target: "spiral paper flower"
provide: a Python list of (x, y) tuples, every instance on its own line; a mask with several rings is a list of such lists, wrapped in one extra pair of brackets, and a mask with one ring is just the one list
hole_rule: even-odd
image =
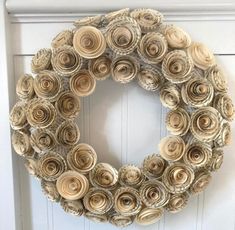
[(89, 212), (87, 212), (83, 215), (90, 220), (97, 223), (104, 223), (108, 221), (108, 219), (107, 215), (101, 215), (93, 213), (88, 211)]
[(96, 164), (97, 160), (97, 156), (95, 151), (90, 145), (83, 143), (81, 143), (73, 147), (67, 155), (67, 161), (70, 168), (81, 173), (87, 173), (91, 170), (93, 169)]
[(163, 215), (164, 211), (162, 208), (151, 208), (145, 207), (138, 213), (135, 219), (135, 222), (140, 225), (150, 225), (155, 223), (159, 221)]
[(174, 194), (177, 193), (181, 193), (187, 190), (192, 183), (194, 179), (194, 170), (189, 166), (183, 163), (177, 163), (174, 163), (167, 167), (163, 175), (163, 179), (162, 179), (166, 187), (169, 192)]
[(113, 196), (111, 192), (105, 189), (95, 188), (91, 188), (88, 192), (83, 199), (83, 202), (86, 209), (92, 213), (100, 215), (107, 213), (112, 207), (113, 205)]
[(61, 199), (60, 195), (57, 190), (56, 185), (54, 182), (50, 182), (48, 181), (42, 180), (41, 183), (42, 190), (43, 192), (50, 201), (57, 202)]
[(70, 78), (70, 88), (73, 93), (78, 96), (82, 97), (90, 95), (94, 92), (96, 85), (96, 81), (94, 77), (86, 70), (82, 70), (77, 73)]
[(165, 160), (170, 161), (178, 161), (184, 155), (185, 151), (185, 143), (183, 139), (181, 137), (177, 136), (168, 136), (162, 139), (161, 140), (159, 146), (160, 154)]
[(218, 137), (215, 140), (215, 144), (220, 147), (224, 147), (225, 145), (229, 145), (232, 141), (232, 137), (231, 128), (230, 124), (228, 122), (224, 122), (222, 125), (221, 130)]
[(37, 178), (38, 179), (40, 178), (38, 166), (38, 161), (36, 159), (32, 158), (27, 158), (24, 163), (24, 165), (29, 174)]
[(192, 43), (188, 49), (188, 52), (192, 59), (195, 65), (199, 68), (203, 70), (205, 70), (214, 65), (215, 65), (215, 58), (213, 54), (204, 44), (197, 42), (192, 42)]
[(207, 169), (212, 172), (216, 171), (220, 168), (223, 163), (223, 156), (224, 154), (222, 149), (218, 148), (214, 148), (213, 150), (212, 148), (212, 157), (208, 163), (207, 165)]
[(66, 171), (57, 179), (56, 186), (58, 191), (62, 197), (68, 200), (76, 200), (80, 199), (85, 196), (89, 189), (89, 183), (86, 177), (83, 175), (75, 171)]
[(115, 213), (111, 213), (109, 217), (109, 222), (113, 225), (117, 227), (126, 227), (133, 223), (133, 217), (129, 216), (124, 216), (114, 212)]
[(82, 65), (82, 61), (81, 57), (77, 54), (73, 47), (68, 45), (63, 45), (53, 50), (52, 57), (52, 64), (54, 71), (60, 75), (65, 77), (69, 77), (79, 71)]
[(191, 60), (188, 56), (186, 52), (182, 50), (174, 50), (166, 54), (162, 63), (162, 71), (166, 79), (173, 83), (182, 83), (187, 81), (191, 78), (192, 74), (191, 73), (193, 68), (193, 64)]
[(120, 10), (119, 10), (108, 13), (105, 15), (104, 14), (104, 18), (105, 18), (107, 22), (111, 22), (112, 21), (116, 18), (122, 17), (124, 16), (128, 16), (129, 14), (130, 9), (129, 8), (125, 8)]
[(67, 166), (65, 161), (63, 157), (60, 154), (50, 151), (40, 157), (39, 159), (38, 166), (40, 174), (40, 175), (44, 180), (49, 181), (56, 181), (59, 176), (65, 171), (67, 170)]
[(165, 208), (168, 212), (175, 213), (179, 212), (184, 208), (185, 208), (188, 202), (189, 196), (190, 195), (186, 192), (178, 194), (172, 194), (167, 205), (166, 204)]
[(188, 131), (190, 127), (190, 124), (191, 120), (189, 115), (186, 110), (185, 110), (181, 108), (177, 108), (179, 109), (172, 110), (167, 113), (166, 118), (166, 127), (169, 132), (173, 135), (177, 135), (181, 136), (185, 135)]
[(115, 19), (110, 22), (107, 27), (106, 36), (106, 40), (109, 47), (114, 53), (121, 55), (126, 55), (132, 53), (135, 49), (136, 48), (141, 37), (141, 30), (138, 23), (133, 19), (129, 17), (123, 16)]
[(99, 27), (99, 25), (102, 21), (102, 17), (101, 15), (97, 15), (95, 16), (87, 17), (80, 19), (79, 19), (74, 22), (74, 26), (76, 27), (89, 26)]
[(141, 38), (141, 39), (137, 50), (140, 57), (147, 63), (151, 64), (155, 64), (160, 63), (163, 59), (167, 52), (168, 48), (167, 42), (165, 38), (162, 34), (155, 32), (150, 32), (146, 34)]
[(21, 76), (17, 82), (16, 88), (16, 92), (19, 98), (23, 100), (28, 100), (33, 98), (35, 92), (34, 91), (34, 87), (33, 85), (34, 79), (31, 75), (27, 74), (25, 74)]
[(62, 199), (60, 203), (64, 211), (73, 215), (77, 216), (81, 216), (84, 212), (84, 208), (82, 203), (81, 200), (70, 200)]
[(65, 121), (60, 125), (59, 125), (56, 131), (56, 137), (58, 142), (62, 145), (66, 147), (72, 146), (76, 144), (79, 141), (80, 137), (80, 131), (76, 123), (68, 120), (69, 121)]
[(54, 37), (51, 43), (51, 46), (55, 49), (61, 46), (66, 45), (72, 46), (73, 44), (73, 32), (69, 30), (65, 30), (61, 32)]
[(122, 83), (128, 83), (135, 78), (138, 73), (139, 69), (139, 65), (135, 58), (131, 56), (119, 56), (113, 60), (111, 68), (112, 78), (113, 76), (114, 81)]

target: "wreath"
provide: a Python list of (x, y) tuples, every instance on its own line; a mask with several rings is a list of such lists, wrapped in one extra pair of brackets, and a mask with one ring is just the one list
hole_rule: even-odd
[[(234, 118), (234, 107), (231, 99), (227, 93), (227, 82), (221, 69), (216, 63), (215, 57), (204, 44), (192, 41), (187, 32), (177, 26), (162, 23), (163, 17), (161, 13), (152, 9), (123, 9), (108, 14), (88, 17), (74, 21), (75, 28), (61, 32), (52, 40), (50, 49), (40, 49), (32, 59), (31, 68), (35, 75), (25, 74), (19, 78), (16, 88), (16, 92), (20, 100), (15, 104), (10, 113), (10, 124), (13, 129), (12, 142), (15, 152), (25, 158), (25, 165), (29, 173), (40, 179), (43, 192), (52, 201), (59, 202), (65, 211), (78, 216), (83, 215), (92, 220), (99, 222), (106, 222), (123, 227), (135, 222), (141, 225), (153, 224), (161, 218), (165, 210), (174, 213), (178, 212), (186, 206), (190, 195), (198, 194), (204, 190), (211, 180), (211, 173), (220, 168), (223, 160), (222, 148), (231, 141), (231, 129), (229, 123)], [(118, 170), (108, 163), (97, 162), (97, 155), (93, 147), (85, 143), (79, 143), (80, 132), (75, 120), (80, 111), (80, 97), (87, 97), (95, 91), (96, 81), (106, 80), (110, 75), (116, 82), (126, 84), (135, 79), (143, 89), (159, 93), (162, 105), (170, 109), (166, 116), (166, 128), (171, 134), (160, 141), (158, 154), (149, 155), (144, 159), (141, 168), (134, 165), (124, 165)]]

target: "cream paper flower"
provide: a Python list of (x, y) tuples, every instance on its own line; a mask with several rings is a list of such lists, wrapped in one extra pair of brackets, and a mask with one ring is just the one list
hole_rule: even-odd
[(60, 201), (61, 196), (60, 195), (57, 190), (56, 185), (54, 182), (46, 181), (47, 180), (42, 180), (41, 183), (42, 190), (43, 192), (50, 201), (56, 202)]
[(81, 216), (84, 212), (84, 208), (81, 200), (70, 200), (62, 199), (60, 203), (64, 211), (73, 215), (77, 216)]
[(222, 149), (218, 148), (213, 148), (212, 151), (212, 157), (208, 163), (207, 165), (207, 169), (212, 172), (216, 171), (220, 168), (223, 163), (223, 158), (224, 154)]
[(92, 16), (79, 19), (74, 22), (74, 26), (76, 27), (89, 26), (99, 27), (99, 25), (102, 21), (102, 16), (100, 15), (95, 15), (97, 16)]
[(90, 220), (97, 223), (104, 223), (108, 221), (108, 216), (104, 214), (102, 215), (96, 214), (88, 211), (86, 212), (85, 212), (84, 216)]
[(73, 32), (69, 30), (65, 30), (61, 32), (54, 37), (51, 43), (51, 46), (55, 49), (61, 46), (66, 45), (72, 46), (73, 44)]
[(166, 204), (165, 208), (168, 212), (175, 213), (179, 212), (184, 208), (185, 208), (188, 202), (189, 196), (190, 195), (186, 192), (178, 194), (172, 194), (167, 205)]
[(129, 8), (125, 8), (120, 10), (109, 12), (111, 13), (106, 13), (108, 14), (104, 15), (105, 20), (108, 22), (110, 22), (116, 18), (126, 16), (130, 15), (129, 14), (130, 9)]
[(228, 122), (224, 122), (222, 125), (221, 132), (220, 132), (218, 137), (215, 140), (215, 145), (221, 147), (223, 147), (230, 144), (232, 141), (232, 136), (231, 127), (229, 123)]
[(33, 85), (34, 79), (31, 75), (27, 74), (25, 74), (21, 76), (17, 82), (16, 89), (16, 93), (21, 100), (28, 100), (32, 99), (35, 93), (34, 91), (34, 87)]
[(131, 216), (124, 216), (114, 212), (112, 213), (110, 213), (109, 218), (109, 222), (113, 225), (117, 227), (126, 227), (133, 223), (133, 217)]
[(153, 208), (145, 207), (138, 213), (135, 219), (135, 222), (140, 225), (150, 225), (155, 223), (159, 221), (163, 215), (164, 211), (163, 208)]

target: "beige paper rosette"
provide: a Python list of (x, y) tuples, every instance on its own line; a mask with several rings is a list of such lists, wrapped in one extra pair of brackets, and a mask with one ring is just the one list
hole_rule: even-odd
[(159, 208), (165, 206), (168, 202), (170, 196), (167, 190), (166, 189), (165, 185), (161, 182), (155, 179), (151, 180), (150, 180), (143, 183), (142, 184), (139, 191), (142, 202), (148, 207), (153, 208)]
[(65, 212), (76, 216), (80, 216), (83, 215), (84, 211), (84, 208), (82, 203), (81, 200), (70, 200), (62, 199), (60, 203), (62, 207)]
[(142, 59), (145, 62), (151, 64), (156, 64), (161, 62), (166, 54), (168, 50), (168, 47), (167, 42), (165, 38), (161, 33), (153, 32), (149, 32), (142, 37), (138, 46), (137, 49), (139, 55)]
[(56, 142), (55, 136), (51, 131), (44, 129), (36, 129), (32, 131), (31, 132), (30, 141), (31, 145), (36, 152), (39, 153), (47, 152), (49, 150), (53, 150), (51, 149), (55, 148), (55, 147), (57, 143)]
[(223, 158), (224, 154), (222, 149), (218, 148), (214, 148), (213, 150), (212, 148), (212, 157), (208, 163), (206, 168), (210, 171), (212, 172), (216, 171), (220, 168), (223, 163)]
[(107, 213), (112, 207), (113, 205), (113, 196), (111, 192), (105, 189), (95, 188), (91, 188), (88, 192), (83, 199), (83, 203), (86, 209), (92, 213), (100, 215)]
[(87, 59), (97, 58), (98, 57), (103, 54), (106, 48), (106, 42), (104, 36), (100, 30), (92, 26), (83, 26), (76, 30), (74, 34), (73, 40), (73, 44), (74, 48), (79, 55)]
[(79, 141), (80, 137), (80, 131), (77, 125), (74, 121), (67, 120), (60, 124), (56, 130), (56, 138), (58, 142), (59, 143), (65, 147), (70, 147), (74, 145)]
[(212, 107), (202, 107), (193, 112), (191, 116), (191, 125), (190, 129), (195, 138), (196, 138), (200, 141), (205, 142), (203, 141), (208, 142), (212, 141), (218, 136), (221, 131), (222, 122), (222, 118), (220, 114), (217, 110)]
[(167, 164), (165, 160), (159, 155), (155, 154), (153, 154), (146, 157), (143, 162), (143, 172), (146, 177), (150, 179), (153, 178), (160, 178), (162, 175), (165, 169)]
[(61, 197), (57, 190), (56, 186), (57, 185), (53, 182), (42, 180), (41, 183), (41, 187), (43, 192), (50, 201), (56, 202), (60, 201)]
[(210, 182), (212, 178), (210, 173), (206, 170), (201, 170), (196, 173), (195, 178), (192, 184), (189, 189), (190, 193), (191, 194), (193, 195), (198, 194), (202, 192), (206, 189)]
[(172, 84), (166, 84), (161, 88), (160, 93), (160, 100), (163, 106), (164, 106), (170, 109), (175, 109), (179, 107), (181, 100), (181, 98), (179, 90), (177, 86)]
[(75, 171), (67, 171), (63, 173), (62, 173), (58, 179), (57, 178), (56, 186), (58, 191), (62, 197), (68, 200), (77, 200), (82, 198), (85, 196), (89, 189), (89, 182), (87, 178), (83, 175)]
[(114, 59), (111, 66), (111, 73), (114, 81), (122, 83), (128, 83), (134, 79), (137, 75), (139, 71), (139, 64), (134, 57), (130, 56), (126, 55), (128, 56), (120, 56)]
[(55, 101), (60, 91), (62, 86), (61, 83), (61, 78), (59, 78), (55, 72), (44, 70), (46, 71), (42, 71), (37, 75), (36, 76), (34, 80), (34, 89), (37, 96), (41, 98), (46, 99), (50, 101)]
[(67, 161), (70, 168), (81, 173), (85, 174), (92, 170), (96, 164), (97, 160), (97, 156), (95, 151), (90, 145), (83, 143), (81, 143), (73, 147), (67, 155)]
[(153, 91), (155, 91), (161, 87), (164, 81), (163, 76), (161, 72), (155, 68), (153, 68), (149, 66), (145, 66), (141, 68), (137, 75), (138, 84), (143, 88), (146, 90)]
[(106, 34), (105, 33), (107, 43), (110, 49), (115, 53), (121, 55), (125, 55), (129, 54), (133, 52), (137, 46), (138, 42), (140, 41), (141, 35), (141, 30), (138, 23), (133, 19), (129, 17), (122, 16), (115, 19), (110, 22), (107, 27)]
[(191, 77), (192, 76), (193, 64), (191, 60), (188, 56), (186, 52), (182, 50), (174, 50), (170, 52), (164, 57), (162, 64), (162, 72), (166, 79), (173, 83), (182, 83), (188, 81)]
[(88, 219), (94, 222), (99, 223), (104, 223), (108, 221), (108, 216), (104, 214), (102, 215), (97, 214), (87, 211), (89, 212), (85, 212), (84, 216)]
[(116, 186), (118, 181), (118, 173), (116, 169), (112, 166), (110, 164), (104, 163), (98, 163), (92, 170), (89, 174), (89, 178), (92, 185), (96, 187), (107, 189), (111, 189), (109, 190), (115, 189)]
[(163, 215), (164, 211), (163, 208), (153, 208), (145, 207), (138, 213), (135, 219), (135, 222), (140, 225), (150, 225), (155, 223), (159, 221)]
[(26, 159), (25, 160), (24, 165), (28, 173), (32, 176), (37, 177), (35, 178), (40, 179), (40, 177), (38, 167), (38, 161), (36, 159), (32, 158), (28, 158)]
[(50, 49), (40, 49), (34, 56), (32, 59), (31, 64), (31, 68), (33, 73), (39, 73), (41, 71), (49, 69), (49, 68), (51, 64), (51, 59), (52, 53)]
[(25, 74), (21, 76), (17, 82), (16, 89), (16, 93), (21, 100), (28, 100), (33, 98), (35, 91), (34, 93), (34, 89), (33, 85), (34, 79), (31, 75), (27, 74)]
[(94, 91), (96, 86), (96, 81), (95, 79), (87, 70), (83, 69), (84, 70), (80, 70), (77, 74), (73, 75), (70, 79), (70, 88), (72, 92), (76, 95), (80, 97), (83, 97), (91, 95)]
[(190, 127), (190, 123), (191, 121), (190, 117), (188, 113), (185, 109), (179, 108), (178, 109), (172, 110), (167, 113), (166, 118), (166, 127), (169, 132), (173, 135), (175, 135), (184, 136), (188, 131)]
[(212, 156), (212, 151), (211, 146), (202, 142), (197, 142), (197, 141), (188, 145), (186, 149), (185, 153), (183, 157), (183, 161), (187, 164), (191, 166), (193, 168), (198, 168), (206, 166), (210, 160)]
[(107, 55), (103, 55), (97, 58), (98, 59), (93, 59), (89, 61), (88, 68), (90, 74), (97, 80), (103, 80), (107, 79), (110, 75), (111, 71), (111, 60)]
[(39, 169), (40, 175), (44, 180), (49, 181), (56, 181), (59, 176), (65, 171), (67, 170), (67, 167), (65, 159), (59, 154), (52, 151), (50, 151), (44, 154), (45, 155), (40, 156), (38, 163), (38, 167)]
[(141, 169), (133, 165), (123, 165), (119, 170), (119, 183), (124, 186), (137, 187), (139, 187), (141, 184), (145, 179), (145, 177), (142, 172)]
[(137, 21), (141, 28), (142, 32), (146, 33), (151, 31), (155, 31), (159, 26), (162, 22), (163, 18), (163, 15), (158, 11), (151, 9), (141, 8), (143, 9), (136, 9), (131, 12), (130, 15), (133, 18)]
[(55, 72), (60, 75), (64, 77), (69, 77), (79, 71), (82, 65), (82, 59), (76, 52), (72, 46), (67, 45), (63, 45), (53, 50), (52, 57), (52, 65)]
[(53, 105), (49, 101), (42, 99), (37, 98), (33, 99), (29, 102), (27, 110), (27, 118), (28, 122), (32, 127), (37, 128), (46, 128), (52, 124), (55, 120), (56, 115), (56, 111)]
[(129, 216), (124, 216), (119, 214), (115, 212), (111, 213), (110, 212), (109, 218), (109, 222), (113, 225), (117, 227), (126, 227), (133, 223), (133, 217)]
[(172, 194), (167, 205), (166, 204), (165, 208), (168, 212), (175, 213), (179, 212), (184, 208), (185, 208), (188, 202), (189, 196), (190, 195), (186, 192), (178, 194)]
[(77, 117), (80, 111), (81, 107), (80, 99), (70, 91), (63, 91), (59, 96), (56, 102), (55, 103), (55, 107), (58, 113), (62, 118), (67, 119), (73, 119)]
[(192, 42), (192, 43), (188, 49), (188, 52), (192, 59), (195, 65), (199, 68), (203, 70), (205, 70), (214, 65), (215, 65), (215, 58), (213, 54), (204, 44), (197, 42)]
[(192, 183), (194, 179), (194, 170), (189, 166), (183, 163), (176, 162), (178, 163), (174, 163), (167, 167), (165, 171), (164, 172), (162, 180), (166, 187), (169, 192), (174, 194), (177, 193), (181, 193), (185, 191), (189, 188)]
[(212, 85), (206, 78), (194, 77), (192, 78), (182, 86), (181, 91), (182, 98), (185, 103), (190, 106), (195, 107), (199, 107), (206, 106), (210, 104), (214, 96), (214, 89)]
[(119, 10), (108, 13), (105, 15), (104, 14), (104, 18), (105, 18), (107, 22), (111, 22), (112, 21), (116, 18), (122, 17), (124, 16), (128, 16), (129, 14), (130, 9), (129, 8), (125, 8), (120, 10)]
[(218, 137), (215, 140), (215, 145), (221, 147), (223, 147), (230, 144), (232, 141), (232, 136), (231, 127), (229, 123), (228, 122), (224, 122), (222, 126), (221, 130)]
[(92, 16), (79, 19), (74, 22), (74, 26), (76, 27), (87, 26), (91, 26), (98, 27), (99, 25), (102, 21), (102, 16), (100, 15), (95, 15), (97, 16)]
[(114, 208), (116, 212), (124, 216), (132, 216), (137, 214), (140, 210), (142, 205), (141, 200), (139, 195), (138, 190), (135, 189), (130, 187), (122, 187), (115, 191), (114, 200)]
[(185, 152), (185, 143), (183, 139), (181, 137), (177, 136), (168, 136), (162, 139), (161, 140), (159, 144), (159, 150), (161, 157), (168, 161), (177, 161), (180, 159), (181, 159)]
[(27, 125), (28, 124), (26, 114), (27, 107), (27, 103), (22, 101), (18, 101), (13, 107), (11, 111), (9, 116), (10, 124), (12, 128), (12, 129), (17, 130), (25, 128)]
[(51, 46), (55, 49), (61, 46), (66, 45), (72, 46), (73, 44), (73, 32), (69, 30), (65, 30), (61, 32), (54, 37), (51, 43)]

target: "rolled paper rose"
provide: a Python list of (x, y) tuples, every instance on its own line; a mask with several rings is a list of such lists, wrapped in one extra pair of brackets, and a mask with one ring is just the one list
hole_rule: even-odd
[(31, 75), (27, 74), (25, 74), (21, 76), (17, 82), (16, 88), (16, 92), (18, 96), (21, 100), (28, 100), (33, 98), (35, 92), (34, 91), (33, 83), (34, 79)]
[(161, 62), (166, 54), (168, 49), (167, 41), (163, 35), (157, 32), (149, 32), (142, 37), (137, 48), (138, 53), (144, 62), (151, 64), (157, 64)]
[(140, 225), (150, 225), (155, 223), (159, 221), (163, 215), (164, 211), (163, 208), (151, 208), (145, 207), (138, 213), (135, 219), (135, 222)]
[(152, 180), (146, 181), (143, 183), (142, 184), (139, 191), (142, 202), (148, 207), (153, 208), (159, 208), (165, 206), (168, 202), (170, 196), (166, 189), (165, 185), (161, 182), (158, 180), (154, 179)]
[(18, 101), (13, 107), (10, 113), (10, 114), (9, 118), (11, 127), (15, 130), (19, 130), (25, 128), (27, 125), (28, 124), (26, 114), (27, 107), (27, 103), (22, 101)]
[(80, 131), (77, 125), (74, 121), (67, 120), (60, 124), (56, 130), (56, 138), (58, 142), (59, 143), (65, 147), (70, 147), (74, 145), (79, 141), (80, 137)]
[(193, 168), (198, 168), (205, 167), (208, 163), (210, 160), (212, 156), (212, 151), (211, 146), (202, 142), (197, 142), (197, 141), (188, 145), (186, 149), (185, 153), (183, 157), (183, 161), (187, 164), (191, 166)]
[(212, 178), (210, 173), (209, 172), (205, 170), (201, 170), (196, 173), (195, 178), (192, 184), (189, 189), (190, 193), (191, 194), (193, 195), (198, 194), (202, 192), (206, 189), (210, 182)]
[(56, 141), (55, 136), (51, 131), (44, 129), (36, 129), (32, 131), (31, 132), (30, 141), (31, 145), (36, 152), (39, 153), (43, 153), (49, 151), (47, 150), (52, 150), (56, 145), (57, 144)]
[(139, 71), (139, 64), (134, 57), (130, 56), (119, 56), (113, 60), (111, 67), (111, 73), (114, 81), (122, 83), (128, 83), (134, 79), (137, 75)]
[(65, 159), (59, 154), (51, 151), (50, 151), (39, 157), (38, 166), (40, 174), (40, 175), (44, 180), (49, 181), (56, 181), (59, 176), (65, 171), (67, 170), (67, 167)]
[(44, 70), (46, 71), (42, 71), (37, 75), (36, 76), (34, 80), (34, 89), (37, 96), (41, 98), (46, 99), (50, 101), (55, 101), (60, 91), (62, 86), (61, 83), (61, 78), (59, 78), (55, 72)]
[(113, 204), (113, 196), (111, 192), (107, 190), (98, 188), (91, 188), (88, 192), (83, 199), (83, 203), (86, 209), (91, 212), (95, 214), (101, 215), (106, 213), (112, 208)]
[(168, 203), (165, 207), (165, 208), (168, 212), (175, 213), (179, 212), (186, 207), (187, 203), (188, 203), (189, 195), (187, 192), (183, 192), (185, 193), (176, 194), (172, 194)]
[(131, 216), (124, 216), (114, 212), (112, 213), (110, 213), (109, 218), (109, 222), (113, 225), (117, 227), (126, 227), (133, 223), (133, 217)]
[(24, 157), (28, 157), (32, 156), (34, 152), (30, 143), (29, 135), (25, 132), (21, 131), (13, 131), (12, 138), (12, 144), (14, 149), (17, 154)]
[(36, 159), (32, 158), (27, 158), (24, 163), (24, 165), (29, 174), (39, 179), (40, 177), (38, 166), (38, 161)]
[(212, 141), (217, 138), (217, 137), (221, 131), (222, 122), (222, 118), (220, 114), (215, 108), (211, 107), (204, 107), (196, 110), (192, 113), (191, 118), (191, 125), (190, 129), (195, 138), (203, 142), (208, 142)]
[(181, 98), (179, 90), (177, 86), (172, 84), (166, 84), (161, 88), (160, 93), (160, 100), (163, 106), (164, 106), (170, 109), (175, 109), (179, 107), (181, 100)]
[(90, 220), (97, 223), (104, 223), (108, 221), (108, 219), (107, 215), (103, 214), (103, 215), (96, 214), (88, 211), (89, 212), (85, 212), (84, 216)]
[(195, 107), (199, 107), (206, 106), (210, 104), (214, 96), (214, 89), (212, 85), (206, 78), (198, 77), (194, 77), (192, 78), (182, 86), (181, 91), (182, 98), (185, 103), (190, 106)]
[(153, 91), (155, 91), (161, 87), (164, 81), (164, 80), (163, 76), (161, 72), (155, 68), (150, 67), (146, 66), (145, 66), (141, 68), (137, 75), (138, 84), (143, 88), (146, 90)]
[(208, 163), (206, 167), (209, 171), (213, 172), (219, 170), (217, 169), (221, 169), (220, 168), (223, 163), (223, 156), (224, 154), (222, 149), (218, 148), (214, 148), (213, 150), (212, 148), (212, 157)]
[(145, 177), (140, 169), (140, 168), (137, 167), (133, 165), (123, 165), (119, 170), (119, 183), (124, 186), (137, 187), (139, 187), (141, 184), (145, 179)]
[(99, 27), (99, 26), (102, 21), (102, 15), (97, 15), (95, 16), (87, 17), (79, 19), (74, 22), (74, 26), (77, 27), (86, 26), (90, 26)]
[(109, 22), (113, 21), (115, 18), (123, 17), (124, 16), (128, 16), (129, 14), (130, 9), (129, 8), (126, 8), (116, 11), (111, 12), (105, 15), (104, 16), (106, 21)]
[(168, 161), (177, 161), (181, 159), (185, 152), (185, 143), (183, 139), (181, 137), (177, 136), (168, 136), (160, 140), (159, 147), (160, 154), (162, 157), (163, 158)]
[(55, 103), (55, 107), (58, 113), (62, 118), (67, 119), (73, 119), (77, 117), (79, 113), (81, 108), (81, 104), (80, 100), (76, 95), (69, 91), (63, 91), (59, 96), (56, 102)]
[(89, 182), (85, 176), (75, 171), (67, 171), (63, 173), (62, 173), (58, 179), (57, 178), (56, 186), (58, 191), (62, 197), (68, 200), (77, 200), (82, 198), (85, 196), (89, 189)]
[(126, 55), (132, 53), (135, 49), (140, 40), (141, 36), (141, 30), (137, 22), (133, 19), (129, 17), (123, 16), (115, 19), (110, 22), (107, 27), (106, 34), (105, 33), (107, 43), (110, 49), (115, 53), (121, 55)]
[(56, 116), (56, 111), (54, 107), (51, 103), (46, 100), (37, 98), (35, 98), (30, 101), (27, 108), (27, 119), (29, 124), (34, 128), (46, 128), (51, 125), (54, 121)]
[(70, 88), (72, 92), (76, 95), (80, 97), (83, 97), (91, 95), (94, 91), (96, 86), (96, 81), (95, 79), (87, 70), (83, 69), (76, 74), (71, 77), (70, 80)]
[(189, 166), (183, 163), (176, 162), (178, 163), (174, 163), (167, 167), (165, 171), (164, 172), (162, 180), (166, 187), (169, 192), (174, 194), (179, 193), (181, 193), (185, 191), (189, 188), (192, 183), (194, 179), (194, 170)]
[(215, 108), (219, 111), (223, 118), (227, 120), (228, 121), (232, 121), (234, 119), (235, 111), (234, 105), (232, 99), (226, 94), (225, 94), (220, 93), (215, 96), (213, 103), (214, 108)]
[(213, 66), (214, 64), (215, 66), (215, 58), (213, 54), (204, 44), (197, 42), (192, 42), (190, 46), (188, 48), (188, 53), (191, 57), (195, 65), (199, 68), (203, 70), (207, 70), (208, 68)]
[(95, 150), (89, 145), (84, 143), (80, 143), (80, 144), (74, 146), (67, 155), (67, 161), (70, 168), (81, 173), (85, 174), (92, 170), (96, 164), (97, 160), (97, 156)]
[(72, 46), (73, 44), (73, 32), (69, 30), (65, 30), (61, 32), (54, 37), (51, 43), (51, 46), (55, 49), (61, 46), (66, 45)]
[(188, 113), (185, 109), (179, 108), (178, 109), (172, 110), (167, 113), (166, 118), (166, 127), (169, 132), (173, 135), (175, 135), (184, 136), (188, 131), (190, 127), (190, 123), (191, 121), (190, 117)]
[(122, 187), (117, 190), (116, 191), (114, 197), (114, 208), (116, 212), (124, 216), (132, 216), (137, 214), (140, 210), (142, 205), (141, 200), (139, 195), (138, 190), (135, 189), (130, 187)]
[(165, 160), (159, 155), (155, 154), (153, 154), (148, 156), (144, 159), (142, 169), (143, 167), (143, 172), (146, 177), (150, 179), (153, 178), (160, 178), (162, 175), (165, 169), (167, 164)]
[(115, 189), (116, 186), (118, 181), (118, 173), (116, 169), (109, 164), (105, 163), (98, 163), (92, 170), (89, 174), (89, 178), (92, 185), (96, 187), (107, 189), (111, 189), (109, 190)]
[(71, 77), (71, 76), (79, 71), (82, 65), (82, 59), (76, 52), (72, 46), (67, 45), (63, 45), (53, 50), (52, 57), (52, 65), (55, 72), (61, 76), (66, 77)]
[(32, 59), (31, 64), (31, 68), (33, 73), (39, 73), (41, 71), (49, 69), (51, 64), (51, 59), (52, 53), (50, 49), (47, 49), (43, 48), (45, 49), (40, 49), (34, 56)]
[(142, 32), (146, 33), (151, 31), (155, 31), (159, 26), (162, 22), (163, 18), (163, 15), (158, 11), (151, 9), (139, 8), (141, 9), (136, 9), (131, 12), (130, 15), (133, 18), (137, 21), (141, 28)]
[(74, 34), (73, 40), (73, 44), (74, 48), (79, 55), (87, 59), (91, 59), (96, 58), (102, 55), (104, 52), (106, 48), (106, 42), (104, 36), (100, 30), (92, 26), (83, 26), (76, 30)]
[(81, 200), (71, 200), (61, 199), (61, 202), (60, 203), (64, 211), (68, 213), (76, 216), (80, 216), (83, 215), (84, 211), (85, 211), (82, 203)]
[(232, 136), (231, 127), (229, 123), (228, 122), (224, 122), (222, 126), (221, 131), (219, 134), (219, 135), (215, 140), (215, 142), (216, 146), (223, 147), (227, 145), (231, 144), (232, 140)]
[(182, 83), (188, 81), (191, 77), (192, 76), (193, 64), (191, 60), (185, 51), (181, 50), (174, 50), (167, 53), (167, 54), (164, 58), (162, 64), (162, 72), (166, 79), (173, 83), (177, 84), (178, 83)]
[(107, 79), (110, 75), (111, 71), (111, 60), (107, 55), (103, 55), (95, 59), (89, 60), (88, 69), (90, 74), (97, 80), (103, 80)]
[(51, 182), (43, 180), (42, 179), (41, 184), (42, 190), (46, 197), (51, 201), (56, 202), (60, 201), (61, 197), (57, 190), (56, 185), (54, 182)]

